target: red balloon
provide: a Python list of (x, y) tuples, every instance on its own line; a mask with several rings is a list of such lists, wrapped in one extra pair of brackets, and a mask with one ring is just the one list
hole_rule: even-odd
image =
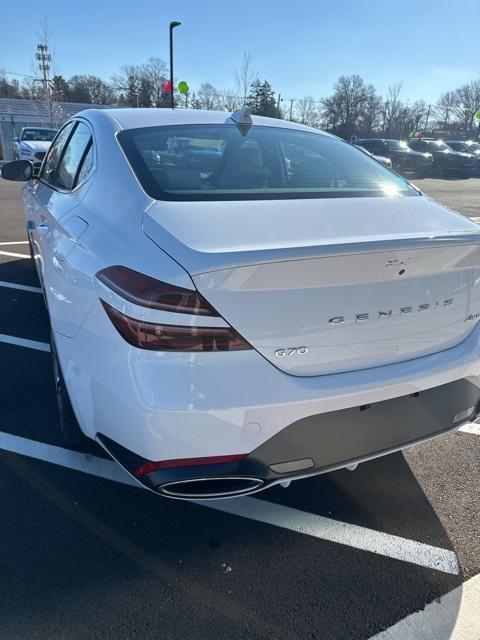
[(163, 89), (164, 93), (170, 93), (172, 89), (172, 84), (170, 80), (166, 82)]

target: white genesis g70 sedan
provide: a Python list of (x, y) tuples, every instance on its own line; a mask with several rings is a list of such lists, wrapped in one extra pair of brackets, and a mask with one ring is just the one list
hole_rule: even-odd
[(345, 467), (398, 450), (454, 429), (476, 416), (480, 393), (480, 228), (468, 219), (432, 201), (398, 175), (337, 137), (298, 124), (250, 115), (246, 108), (233, 113), (191, 110), (143, 109), (86, 110), (68, 121), (57, 134), (36, 179), (27, 160), (4, 165), (3, 178), (27, 181), (22, 193), (29, 239), (51, 322), (52, 352), (62, 433), (70, 443), (86, 437), (97, 440), (138, 482), (163, 495), (191, 499), (244, 495), (281, 483)]

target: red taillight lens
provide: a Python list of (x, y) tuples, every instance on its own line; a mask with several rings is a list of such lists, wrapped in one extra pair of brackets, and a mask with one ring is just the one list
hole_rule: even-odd
[(236, 462), (245, 458), (245, 454), (236, 454), (233, 455), (193, 458), (168, 460), (155, 462), (150, 462), (143, 465), (134, 470), (134, 474), (139, 477), (158, 470), (170, 468), (175, 468), (191, 466), (196, 466), (214, 464), (226, 464)]
[(127, 342), (134, 346), (148, 350), (200, 352), (244, 350), (252, 348), (232, 327), (217, 327), (183, 326), (150, 323), (135, 319), (125, 315), (102, 300), (103, 305), (110, 319), (118, 331)]
[(96, 277), (114, 291), (124, 298), (135, 304), (149, 308), (178, 313), (185, 313), (206, 316), (219, 316), (215, 309), (196, 291), (175, 286), (162, 282), (143, 274), (122, 266), (113, 266), (102, 270), (96, 274)]

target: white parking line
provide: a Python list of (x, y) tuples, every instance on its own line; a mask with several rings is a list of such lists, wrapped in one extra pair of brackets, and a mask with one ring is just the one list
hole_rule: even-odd
[(11, 252), (5, 251), (1, 250), (3, 251), (0, 251), (0, 255), (13, 257), (26, 258), (30, 258), (30, 255)]
[(4, 334), (0, 334), (0, 342), (33, 349), (36, 350), (48, 352), (50, 351), (50, 346), (48, 343), (16, 337)]
[(386, 630), (374, 636), (370, 640), (475, 640), (480, 639), (480, 576), (477, 575), (437, 600), (429, 604), (421, 611), (413, 613)]
[(0, 287), (16, 289), (24, 291), (26, 291), (34, 293), (42, 293), (42, 289), (38, 287), (36, 287), (25, 285), (14, 283), (4, 281), (0, 281)]
[(6, 242), (0, 242), (0, 246), (11, 245), (17, 245), (24, 244), (28, 244), (28, 241), (10, 241)]
[(459, 431), (461, 431), (472, 434), (479, 435), (480, 435), (480, 424), (476, 423), (469, 423), (460, 427)]
[[(459, 570), (456, 554), (452, 551), (362, 527), (334, 520), (262, 500), (248, 497), (234, 499), (196, 502), (202, 506), (286, 529), (316, 538), (333, 542), (451, 574), (457, 574)], [(0, 431), (0, 449), (45, 461), (88, 474), (140, 488), (144, 488), (132, 478), (115, 463), (95, 456), (77, 452), (6, 433)]]

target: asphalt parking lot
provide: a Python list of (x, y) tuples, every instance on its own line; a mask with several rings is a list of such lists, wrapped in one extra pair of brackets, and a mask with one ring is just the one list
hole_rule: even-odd
[[(186, 639), (367, 640), (432, 602), (449, 604), (431, 635), (384, 635), (380, 638), (448, 640), (458, 620), (462, 591), (480, 571), (480, 429), (463, 430), (418, 446), (407, 454), (399, 453), (361, 465), (354, 473), (344, 470), (294, 483), (287, 489), (277, 487), (256, 496), (201, 505), (168, 500), (132, 486), (128, 477), (93, 444), (88, 449), (67, 448), (59, 438), (48, 341), (48, 319), (29, 258), (19, 198), (20, 186), (0, 180), (0, 521), (0, 638), (16, 640), (127, 639)], [(480, 179), (460, 180), (416, 180), (423, 191), (466, 215), (480, 218)]]

